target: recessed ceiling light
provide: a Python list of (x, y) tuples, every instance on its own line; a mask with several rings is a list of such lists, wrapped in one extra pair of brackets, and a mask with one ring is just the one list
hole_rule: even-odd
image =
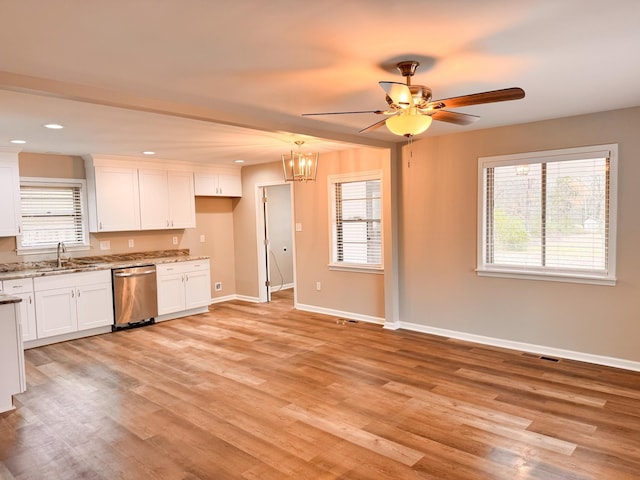
[(15, 140), (10, 140), (10, 143), (17, 144), (25, 144), (26, 142), (25, 140), (13, 139)]
[(142, 153), (145, 155), (153, 155), (157, 152), (151, 151), (143, 151)]
[(235, 160), (235, 164), (236, 163), (240, 164), (245, 162), (246, 161), (242, 160), (238, 159), (240, 160)]
[(52, 123), (48, 123), (50, 124), (44, 124), (43, 127), (50, 129), (63, 129), (64, 127), (63, 125)]

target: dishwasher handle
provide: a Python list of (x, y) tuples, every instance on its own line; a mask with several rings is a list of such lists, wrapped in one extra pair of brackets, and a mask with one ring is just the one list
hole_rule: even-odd
[(154, 269), (150, 270), (149, 270), (138, 272), (115, 272), (113, 273), (114, 277), (130, 277), (146, 275), (155, 273), (157, 271)]

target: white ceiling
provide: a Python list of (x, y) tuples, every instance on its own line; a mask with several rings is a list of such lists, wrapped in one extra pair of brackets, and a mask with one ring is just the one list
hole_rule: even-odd
[[(304, 2), (289, 0), (179, 0), (46, 0), (0, 0), (0, 147), (11, 147), (10, 139), (26, 139), (23, 151), (80, 155), (88, 153), (139, 156), (143, 150), (154, 150), (158, 158), (229, 164), (240, 158), (250, 164), (276, 160), (300, 138), (319, 151), (350, 148), (349, 142), (379, 146), (405, 141), (382, 128), (361, 135), (356, 132), (381, 118), (373, 114), (302, 117), (301, 113), (383, 109), (387, 106), (377, 81), (404, 81), (393, 67), (397, 61), (416, 59), (422, 63), (412, 83), (430, 86), (436, 99), (516, 86), (526, 90), (525, 100), (457, 109), (483, 117), (471, 127), (436, 122), (422, 137), (640, 105), (640, 66), (634, 50), (640, 43), (640, 3), (636, 0), (352, 0)], [(40, 126), (48, 121), (66, 125), (62, 131), (49, 131)]]

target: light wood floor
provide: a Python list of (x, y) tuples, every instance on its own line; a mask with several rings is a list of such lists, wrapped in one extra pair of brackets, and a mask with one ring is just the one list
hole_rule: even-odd
[(267, 306), (234, 301), (212, 306), (209, 313), (141, 328), (27, 350), (28, 391), (16, 397), (17, 410), (0, 416), (0, 477), (23, 479), (441, 479), (451, 480), (490, 479), (640, 479), (640, 374), (570, 361), (551, 362), (526, 354), (403, 331), (387, 331), (375, 325), (339, 321), (335, 318), (292, 310), (290, 292), (282, 292)]

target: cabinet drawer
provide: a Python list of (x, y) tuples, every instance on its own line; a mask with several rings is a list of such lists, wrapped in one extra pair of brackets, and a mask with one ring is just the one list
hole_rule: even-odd
[(111, 270), (102, 270), (98, 271), (62, 274), (38, 277), (34, 278), (34, 286), (36, 291), (47, 290), (61, 288), (69, 288), (102, 283), (111, 283)]
[(208, 258), (203, 260), (199, 260), (179, 262), (175, 262), (160, 264), (156, 264), (157, 274), (160, 275), (168, 275), (178, 273), (182, 273), (205, 270), (209, 270), (209, 262)]
[(33, 282), (32, 278), (26, 278), (22, 279), (3, 280), (3, 285), (4, 293), (9, 294), (16, 294), (33, 292)]

